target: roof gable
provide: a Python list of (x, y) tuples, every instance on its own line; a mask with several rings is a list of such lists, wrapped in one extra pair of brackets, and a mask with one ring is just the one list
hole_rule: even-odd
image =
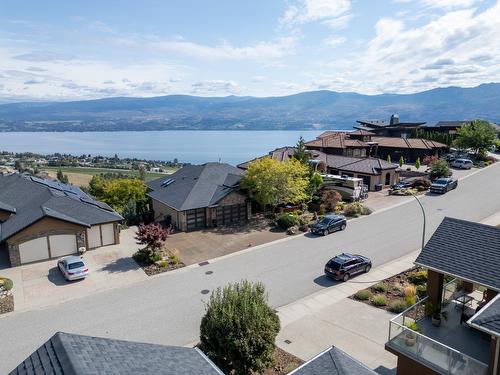
[(469, 281), (489, 287), (500, 292), (500, 236), (500, 228), (468, 221), (446, 217), (441, 223), (418, 256), (415, 263), (422, 266)]
[(201, 165), (195, 165), (185, 166), (167, 178), (174, 181), (168, 184), (162, 184), (166, 181), (166, 177), (149, 182), (148, 185), (151, 191), (147, 193), (151, 198), (155, 199), (171, 207), (180, 211), (211, 206), (216, 204), (222, 198), (236, 189), (244, 172), (240, 169), (224, 163), (208, 163)]
[(499, 294), (493, 299), (471, 318), (468, 323), (478, 329), (494, 335), (500, 338), (500, 294)]

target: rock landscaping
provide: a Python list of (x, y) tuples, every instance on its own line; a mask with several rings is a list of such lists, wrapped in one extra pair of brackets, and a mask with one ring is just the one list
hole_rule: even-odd
[(177, 254), (179, 252), (176, 250), (171, 250), (163, 249), (158, 251), (154, 254), (150, 254), (143, 249), (136, 252), (133, 256), (133, 258), (144, 271), (148, 276), (150, 276), (161, 273), (184, 267), (186, 265), (180, 261)]
[(379, 282), (365, 289), (359, 291), (349, 297), (350, 298), (391, 312), (398, 313), (415, 304), (419, 298), (423, 298), (426, 294), (427, 271), (420, 267), (415, 267), (410, 269)]
[(13, 282), (9, 279), (0, 277), (0, 314), (6, 313), (14, 311), (14, 298), (12, 292)]

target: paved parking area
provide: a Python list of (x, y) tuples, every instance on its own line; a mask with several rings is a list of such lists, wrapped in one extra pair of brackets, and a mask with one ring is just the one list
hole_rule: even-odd
[(82, 297), (101, 291), (127, 285), (131, 283), (147, 279), (147, 276), (131, 257), (138, 247), (135, 243), (134, 234), (136, 228), (132, 227), (121, 232), (121, 244), (109, 246), (90, 251), (84, 254), (84, 259), (89, 268), (89, 274), (86, 279), (69, 282), (64, 279), (57, 267), (57, 261), (53, 260), (0, 270), (0, 275), (13, 279), (14, 285), (13, 289), (15, 305), (15, 311), (29, 310), (39, 308)]
[(254, 219), (245, 225), (234, 227), (209, 229), (191, 232), (177, 232), (167, 238), (166, 245), (167, 249), (174, 249), (178, 250), (178, 254), (181, 261), (188, 265), (197, 263), (232, 253), (255, 246), (260, 245), (276, 240), (288, 237), (284, 231), (279, 230), (275, 230), (269, 227), (266, 219), (261, 218), (259, 219)]

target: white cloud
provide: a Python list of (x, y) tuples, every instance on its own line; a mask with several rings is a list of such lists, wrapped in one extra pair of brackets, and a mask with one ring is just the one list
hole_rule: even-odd
[(294, 53), (296, 43), (294, 37), (284, 37), (272, 42), (260, 41), (248, 46), (236, 47), (226, 42), (220, 44), (215, 46), (208, 46), (192, 42), (182, 40), (160, 41), (150, 42), (149, 46), (155, 49), (168, 52), (177, 53), (205, 60), (253, 60), (258, 61), (277, 60)]
[(478, 0), (421, 0), (421, 3), (425, 6), (429, 8), (443, 8), (449, 10), (449, 9), (460, 8), (468, 8), (476, 4)]
[(318, 21), (323, 21), (328, 25), (334, 28), (345, 27), (350, 17), (346, 13), (350, 11), (351, 7), (351, 0), (302, 0), (298, 3), (290, 6), (286, 9), (284, 14), (280, 21), (283, 24), (301, 24)]
[(331, 36), (328, 38), (324, 40), (325, 44), (326, 44), (330, 47), (336, 47), (345, 43), (346, 42), (346, 38), (344, 37), (335, 36)]

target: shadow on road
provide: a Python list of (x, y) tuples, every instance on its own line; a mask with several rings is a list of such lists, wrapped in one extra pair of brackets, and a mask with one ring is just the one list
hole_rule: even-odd
[(325, 287), (330, 287), (338, 284), (339, 282), (327, 277), (328, 276), (322, 275), (320, 276), (319, 276), (314, 279), (314, 283), (315, 283), (320, 286)]
[(310, 238), (317, 238), (321, 236), (314, 234), (310, 232), (307, 232), (305, 235), (305, 237)]
[(374, 370), (377, 374), (384, 375), (396, 375), (397, 373), (397, 368), (389, 369), (386, 367), (381, 365)]

